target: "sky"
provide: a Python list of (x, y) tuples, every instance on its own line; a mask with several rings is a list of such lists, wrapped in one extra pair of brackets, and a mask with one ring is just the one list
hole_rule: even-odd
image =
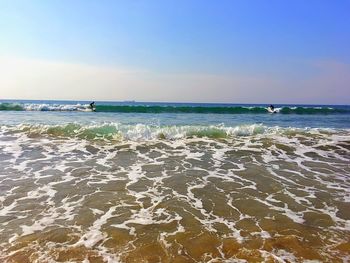
[(127, 1), (109, 0), (0, 0), (0, 99), (103, 100), (121, 101), (126, 100), (176, 102), (270, 103), (313, 104), (350, 104), (350, 0), (268, 0), (220, 0), (216, 1), (194, 0), (131, 0)]

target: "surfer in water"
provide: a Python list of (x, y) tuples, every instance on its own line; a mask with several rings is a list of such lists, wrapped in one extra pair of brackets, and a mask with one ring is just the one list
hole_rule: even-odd
[(270, 113), (276, 113), (275, 109), (273, 105), (271, 105), (267, 107), (267, 111)]
[(93, 102), (89, 104), (92, 111), (95, 111), (95, 103), (93, 100)]

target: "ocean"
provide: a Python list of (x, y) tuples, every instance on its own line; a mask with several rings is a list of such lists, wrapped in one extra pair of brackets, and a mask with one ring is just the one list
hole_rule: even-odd
[(19, 101), (1, 100), (0, 105), (0, 261), (5, 262), (283, 262), (350, 262), (350, 106), (328, 105), (275, 105), (276, 113), (268, 113), (265, 105), (125, 102), (96, 102), (96, 112), (90, 111), (89, 102), (80, 101)]

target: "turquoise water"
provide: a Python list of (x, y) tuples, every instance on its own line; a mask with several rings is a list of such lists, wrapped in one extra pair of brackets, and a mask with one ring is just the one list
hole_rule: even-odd
[(270, 127), (274, 126), (285, 127), (308, 128), (350, 128), (350, 106), (328, 105), (274, 105), (278, 112), (275, 114), (269, 114), (266, 109), (267, 105), (251, 104), (201, 104), (179, 103), (158, 103), (124, 102), (96, 102), (96, 112), (85, 112), (80, 110), (88, 109), (88, 102), (58, 101), (0, 101), (0, 119), (2, 125), (10, 124), (12, 125), (24, 123), (31, 124), (51, 124), (49, 125), (72, 123), (88, 124), (119, 123), (129, 125), (143, 124), (154, 126), (189, 125), (222, 125), (230, 127), (242, 125), (260, 124)]

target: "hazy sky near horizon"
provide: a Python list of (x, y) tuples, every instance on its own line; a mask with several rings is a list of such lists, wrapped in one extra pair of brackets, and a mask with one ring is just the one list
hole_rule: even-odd
[(120, 100), (198, 102), (350, 104), (350, 0), (288, 0), (284, 1), (238, 0), (205, 1), (201, 0), (132, 0), (128, 1), (56, 0), (49, 1), (29, 0), (0, 0), (0, 99), (59, 99), (82, 100)]

